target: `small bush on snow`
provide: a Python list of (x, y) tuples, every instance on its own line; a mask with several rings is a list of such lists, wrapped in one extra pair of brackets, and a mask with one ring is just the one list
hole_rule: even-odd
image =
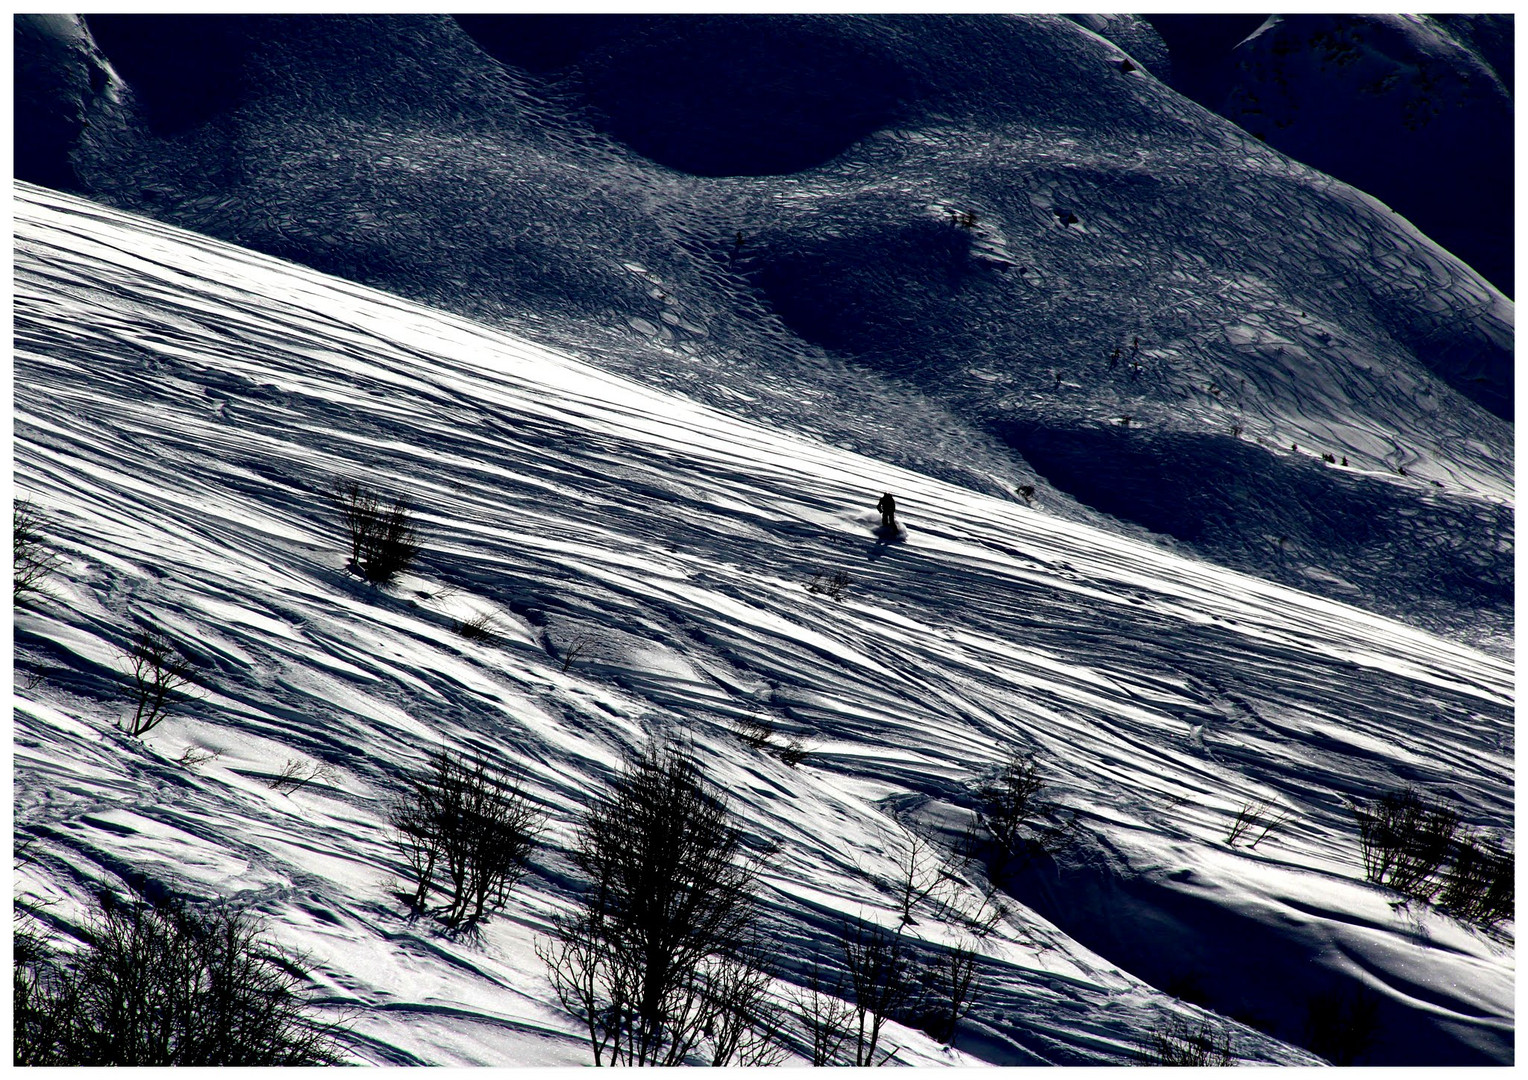
[(410, 781), (408, 790), (396, 799), (389, 814), (397, 842), (414, 879), (411, 906), (424, 912), (431, 892), (439, 885), (448, 901), (438, 912), (449, 927), (480, 920), (488, 911), (500, 906), (525, 872), (543, 822), (516, 782), (478, 757), (466, 763), (442, 749), (431, 759), (429, 772)]
[(1058, 808), (1054, 802), (1040, 798), (1046, 786), (1035, 758), (1031, 755), (1014, 754), (1007, 761), (997, 777), (980, 791), (982, 822), (998, 843), (1003, 855), (1017, 857), (1036, 852), (1055, 852), (1068, 842), (1068, 825), (1056, 825), (1052, 819)]
[(402, 499), (395, 499), (390, 506), (384, 504), (379, 496), (352, 480), (336, 485), (331, 497), (339, 511), (342, 525), (350, 545), (349, 565), (374, 584), (385, 585), (411, 567), (420, 549), (419, 542), (410, 507)]
[(1459, 827), (1458, 814), (1448, 807), (1431, 802), (1410, 787), (1382, 795), (1369, 804), (1355, 805), (1365, 874), (1370, 882), (1392, 888), (1404, 895), (1430, 901), (1443, 885), (1439, 875)]
[(1481, 836), (1467, 833), (1460, 838), (1438, 902), (1442, 909), (1457, 917), (1489, 928), (1515, 917), (1515, 862), (1513, 852)]
[(583, 1027), (596, 1065), (676, 1066), (707, 1052), (710, 1065), (764, 1065), (779, 1061), (779, 1017), (768, 996), (770, 980), (755, 942), (757, 864), (744, 859), (744, 838), (721, 791), (711, 785), (691, 755), (670, 742), (631, 757), (583, 817), (572, 858), (588, 882), (573, 908), (555, 918), (551, 938), (536, 945), (560, 1001)]
[(834, 600), (842, 600), (853, 581), (846, 572), (839, 570), (829, 575), (818, 572), (807, 586), (807, 590), (814, 595), (822, 595)]
[(1367, 880), (1415, 899), (1436, 903), (1440, 909), (1460, 919), (1490, 928), (1515, 916), (1514, 856), (1510, 850), (1461, 825), (1459, 814), (1449, 806), (1429, 801), (1413, 788), (1404, 788), (1353, 808), (1359, 824), (1361, 853)]
[(1226, 1067), (1234, 1064), (1230, 1035), (1207, 1019), (1196, 1024), (1175, 1015), (1169, 1015), (1141, 1044), (1139, 1054), (1144, 1064), (1158, 1066), (1175, 1066), (1198, 1067), (1209, 1066)]
[(453, 630), (463, 637), (472, 640), (491, 642), (497, 638), (500, 632), (496, 621), (490, 612), (482, 612), (472, 618), (453, 624)]

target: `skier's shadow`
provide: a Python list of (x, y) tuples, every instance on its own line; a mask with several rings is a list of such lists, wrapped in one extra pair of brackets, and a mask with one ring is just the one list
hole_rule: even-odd
[(877, 528), (874, 533), (877, 539), (874, 545), (869, 549), (868, 556), (869, 560), (875, 560), (881, 557), (894, 546), (906, 542), (906, 531), (900, 527), (893, 525), (887, 526), (883, 525)]

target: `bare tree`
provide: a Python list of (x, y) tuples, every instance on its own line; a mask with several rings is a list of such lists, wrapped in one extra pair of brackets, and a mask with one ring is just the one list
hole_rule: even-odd
[(914, 1004), (918, 991), (901, 926), (893, 932), (870, 922), (845, 927), (842, 945), (854, 1000), (854, 1066), (885, 1065), (896, 1050), (884, 1051), (878, 1061), (877, 1053), (886, 1021), (902, 1014)]
[(825, 986), (819, 964), (814, 963), (804, 988), (794, 996), (797, 1010), (811, 1042), (811, 1058), (814, 1068), (835, 1064), (851, 1033), (850, 1020), (855, 1010), (845, 999), (846, 992), (842, 982), (835, 982), (831, 987)]
[(756, 942), (714, 962), (708, 974), (706, 1007), (710, 1017), (711, 1065), (749, 1067), (776, 1065), (785, 1056), (786, 1048), (778, 1041), (783, 1019), (768, 994), (772, 980), (761, 962), (762, 946)]
[(62, 559), (46, 546), (41, 532), (46, 520), (35, 508), (29, 499), (13, 502), (13, 605), (18, 606), (49, 594), (43, 583), (62, 566)]
[(709, 1045), (712, 1063), (762, 1061), (776, 1021), (764, 1006), (767, 979), (746, 945), (755, 916), (755, 867), (744, 861), (742, 836), (725, 802), (688, 754), (672, 744), (660, 744), (629, 760), (581, 823), (572, 858), (588, 881), (574, 908), (556, 919), (551, 939), (537, 946), (561, 1003), (585, 1025), (595, 1064), (679, 1066)]
[(916, 828), (909, 830), (910, 841), (907, 849), (898, 860), (898, 878), (895, 884), (896, 896), (903, 923), (913, 923), (913, 909), (936, 893), (944, 880), (941, 872), (944, 860), (940, 855), (934, 842), (926, 833)]
[(924, 1014), (926, 1029), (933, 1037), (950, 1046), (954, 1045), (958, 1025), (968, 1012), (972, 1003), (977, 954), (971, 944), (964, 943), (945, 951), (925, 970), (925, 977), (928, 989), (928, 1004)]
[(136, 703), (135, 715), (126, 729), (129, 736), (139, 736), (159, 725), (165, 718), (171, 698), (188, 683), (188, 674), (192, 666), (167, 639), (149, 630), (142, 630), (127, 657)]

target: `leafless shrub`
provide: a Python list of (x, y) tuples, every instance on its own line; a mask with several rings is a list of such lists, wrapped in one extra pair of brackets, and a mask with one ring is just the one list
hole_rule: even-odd
[(921, 1025), (932, 1037), (950, 1046), (954, 1045), (960, 1021), (964, 1019), (973, 1003), (974, 983), (978, 954), (970, 944), (962, 943), (939, 954), (934, 962), (922, 971), (927, 990)]
[(712, 1049), (710, 1064), (714, 1066), (759, 1067), (777, 1065), (788, 1052), (779, 1039), (783, 1017), (768, 995), (772, 981), (760, 958), (760, 946), (755, 943), (711, 964), (707, 973), (705, 1009), (710, 1016), (708, 1034)]
[(1144, 1064), (1177, 1067), (1232, 1066), (1236, 1062), (1232, 1053), (1230, 1034), (1206, 1019), (1196, 1024), (1175, 1015), (1168, 1015), (1156, 1029), (1149, 1033), (1139, 1052)]
[(193, 770), (221, 757), (222, 752), (188, 745), (177, 760), (177, 764)]
[(786, 744), (776, 749), (775, 754), (781, 761), (793, 768), (802, 763), (816, 752), (817, 747), (810, 747), (796, 738), (790, 738)]
[(981, 820), (998, 844), (1002, 858), (1026, 856), (1035, 852), (1051, 852), (1061, 849), (1070, 839), (1070, 824), (1055, 824), (1058, 808), (1054, 802), (1040, 798), (1046, 786), (1034, 755), (1013, 754), (993, 782), (985, 786), (980, 793), (982, 804)]
[(761, 715), (741, 718), (733, 722), (732, 730), (745, 745), (754, 750), (760, 750), (769, 746), (774, 732), (774, 727), (767, 717)]
[(1444, 880), (1439, 906), (1453, 916), (1490, 928), (1515, 917), (1515, 863), (1513, 852), (1477, 834), (1467, 833), (1461, 836), (1454, 853), (1452, 864)]
[(577, 635), (570, 643), (564, 651), (561, 667), (561, 672), (566, 673), (573, 662), (585, 654), (592, 645), (595, 639), (592, 634), (585, 632)]
[(28, 499), (13, 502), (13, 605), (20, 606), (50, 594), (44, 584), (62, 565), (62, 559), (47, 546), (43, 536), (43, 529), (47, 521)]
[(98, 1066), (306, 1066), (342, 1063), (340, 1026), (315, 1020), (301, 988), (305, 978), (301, 958), (284, 954), (263, 941), (258, 925), (241, 913), (221, 908), (204, 914), (179, 905), (150, 906), (112, 901), (93, 915), (84, 947), (68, 958), (55, 954), (45, 943), (18, 953), (16, 961), (15, 1060), (17, 1065)]
[(142, 630), (126, 658), (136, 703), (135, 714), (125, 730), (136, 738), (158, 726), (166, 716), (170, 703), (188, 682), (188, 674), (192, 666), (167, 639), (150, 630)]
[(892, 932), (870, 922), (845, 927), (842, 943), (853, 1001), (853, 1064), (859, 1067), (883, 1065), (896, 1053), (895, 1048), (888, 1050), (880, 1046), (885, 1023), (907, 1011), (920, 994), (901, 927)]
[(977, 938), (986, 938), (1009, 913), (1006, 905), (999, 899), (1000, 893), (996, 886), (990, 886), (983, 892), (981, 901), (973, 907), (960, 899), (958, 895), (944, 905), (952, 920), (966, 927)]
[(828, 576), (820, 572), (814, 575), (813, 580), (807, 586), (807, 591), (817, 595), (822, 595), (837, 601), (841, 601), (853, 581), (846, 572), (839, 570)]
[(326, 763), (318, 761), (305, 761), (299, 758), (292, 758), (287, 760), (278, 773), (267, 782), (267, 786), (279, 792), (289, 795), (316, 779), (329, 781), (336, 775), (333, 767)]
[(1226, 843), (1232, 848), (1255, 832), (1256, 836), (1247, 845), (1249, 849), (1253, 849), (1274, 830), (1292, 821), (1292, 813), (1280, 807), (1270, 798), (1254, 802), (1246, 802), (1238, 813), (1226, 837)]
[(835, 982), (830, 988), (824, 984), (820, 965), (814, 964), (804, 987), (794, 995), (796, 1009), (811, 1042), (811, 1062), (814, 1068), (838, 1064), (838, 1058), (852, 1032), (850, 1021), (856, 1011), (845, 999), (847, 991), (841, 982)]
[(1432, 803), (1410, 787), (1378, 797), (1371, 805), (1355, 805), (1354, 812), (1358, 819), (1362, 855), (1367, 879), (1372, 883), (1387, 886), (1409, 897), (1430, 901), (1442, 887), (1439, 871), (1448, 855), (1459, 826), (1458, 814), (1447, 806)]
[(496, 639), (500, 634), (500, 629), (491, 612), (482, 612), (470, 619), (453, 624), (453, 630), (461, 636), (471, 640), (490, 642)]
[(411, 781), (408, 791), (395, 800), (389, 814), (396, 842), (414, 878), (413, 908), (423, 912), (439, 872), (448, 902), (436, 912), (449, 927), (481, 920), (485, 913), (501, 905), (524, 872), (542, 826), (543, 816), (532, 806), (517, 783), (478, 757), (466, 764), (442, 748), (431, 760), (429, 773)]
[(604, 796), (590, 808), (580, 828), (572, 857), (588, 882), (575, 907), (556, 919), (551, 939), (537, 945), (560, 1001), (585, 1027), (595, 1064), (678, 1066), (710, 1046), (710, 1061), (743, 1064), (767, 1060), (769, 1039), (777, 1020), (758, 1011), (767, 982), (747, 941), (755, 915), (755, 868), (742, 860), (742, 837), (721, 794), (710, 785), (690, 755), (667, 743), (629, 759)]
[(910, 829), (909, 844), (898, 859), (898, 874), (894, 887), (898, 907), (903, 924), (914, 923), (913, 909), (931, 897), (940, 889), (944, 879), (942, 873), (943, 861), (932, 839), (918, 829)]
[(395, 499), (390, 506), (383, 503), (378, 495), (361, 487), (357, 481), (338, 483), (330, 496), (337, 506), (350, 549), (349, 565), (374, 584), (385, 585), (411, 566), (420, 549), (417, 531), (413, 525), (411, 509), (402, 499)]

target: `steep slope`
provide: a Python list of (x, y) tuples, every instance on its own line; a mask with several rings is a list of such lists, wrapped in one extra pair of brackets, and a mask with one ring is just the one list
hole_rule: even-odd
[[(1307, 1004), (1325, 993), (1372, 995), (1382, 1027), (1365, 1060), (1381, 1065), (1501, 1062), (1512, 1059), (1513, 932), (1481, 933), (1363, 883), (1350, 800), (1414, 782), (1460, 806), (1471, 824), (1511, 831), (1512, 682), (1509, 664), (1392, 621), (738, 418), (606, 373), (502, 332), (142, 219), (23, 185), (16, 196), (16, 474), (64, 561), (51, 603), (17, 613), (16, 810), (18, 837), (35, 839), (16, 881), (66, 931), (96, 886), (239, 900), (270, 916), (279, 940), (310, 951), (329, 1004), (354, 1006), (360, 1059), (395, 1063), (573, 1064), (585, 1059), (573, 1022), (557, 1010), (531, 944), (572, 887), (567, 848), (578, 812), (626, 747), (681, 733), (732, 798), (756, 851), (772, 843), (764, 894), (781, 995), (816, 956), (831, 966), (841, 919), (896, 920), (891, 887), (919, 824), (952, 844), (978, 804), (974, 790), (1011, 751), (1034, 752), (1070, 827), (1071, 845), (1033, 873), (1002, 880), (1019, 898), (980, 948), (978, 1000), (952, 1052), (897, 1024), (890, 1035), (901, 1063), (1121, 1063), (1164, 1014), (1198, 1015), (1161, 986), (1253, 1020), (1272, 1036), (1224, 1020), (1242, 1059), (1300, 1063)], [(385, 804), (439, 745), (484, 748), (522, 773), (553, 824), (528, 880), (478, 936), (450, 937), (403, 914)], [(351, 577), (326, 491), (341, 476), (414, 498), (427, 545), (420, 569), (385, 591)], [(195, 696), (142, 741), (113, 730), (125, 704), (120, 658), (138, 624), (162, 627), (196, 663)], [(1225, 842), (1237, 810), (1269, 798), (1291, 818), (1255, 850)], [(812, 749), (795, 769), (735, 737), (737, 724), (761, 721)], [(920, 907), (910, 931), (930, 955), (960, 940), (949, 915)], [(878, 542), (872, 502), (883, 489), (898, 494), (907, 535)], [(288, 760), (325, 771), (287, 796), (266, 785)], [(493, 643), (463, 640), (450, 625), (486, 610), (501, 628)], [(807, 592), (812, 574), (841, 570), (854, 582), (840, 603)], [(958, 903), (979, 904), (984, 870), (954, 868)], [(195, 768), (181, 763), (188, 748), (220, 755)]]
[[(1052, 512), (1165, 544), (1505, 652), (1511, 625), (1511, 304), (1384, 206), (1277, 152), (1158, 82), (1148, 64), (1066, 18), (1035, 16), (681, 16), (317, 17), (100, 15), (86, 27), (111, 64), (105, 78), (81, 45), (56, 83), (83, 92), (87, 117), (67, 158), (81, 193), (522, 333), (628, 377), (1015, 502), (1026, 486)], [(1150, 42), (1126, 23), (1102, 27), (1123, 40)]]
[(1284, 153), (1327, 172), (1387, 202), (1508, 295), (1513, 295), (1513, 15), (1300, 14), (1272, 16), (1151, 16), (1151, 21), (1170, 39), (1176, 86)]

